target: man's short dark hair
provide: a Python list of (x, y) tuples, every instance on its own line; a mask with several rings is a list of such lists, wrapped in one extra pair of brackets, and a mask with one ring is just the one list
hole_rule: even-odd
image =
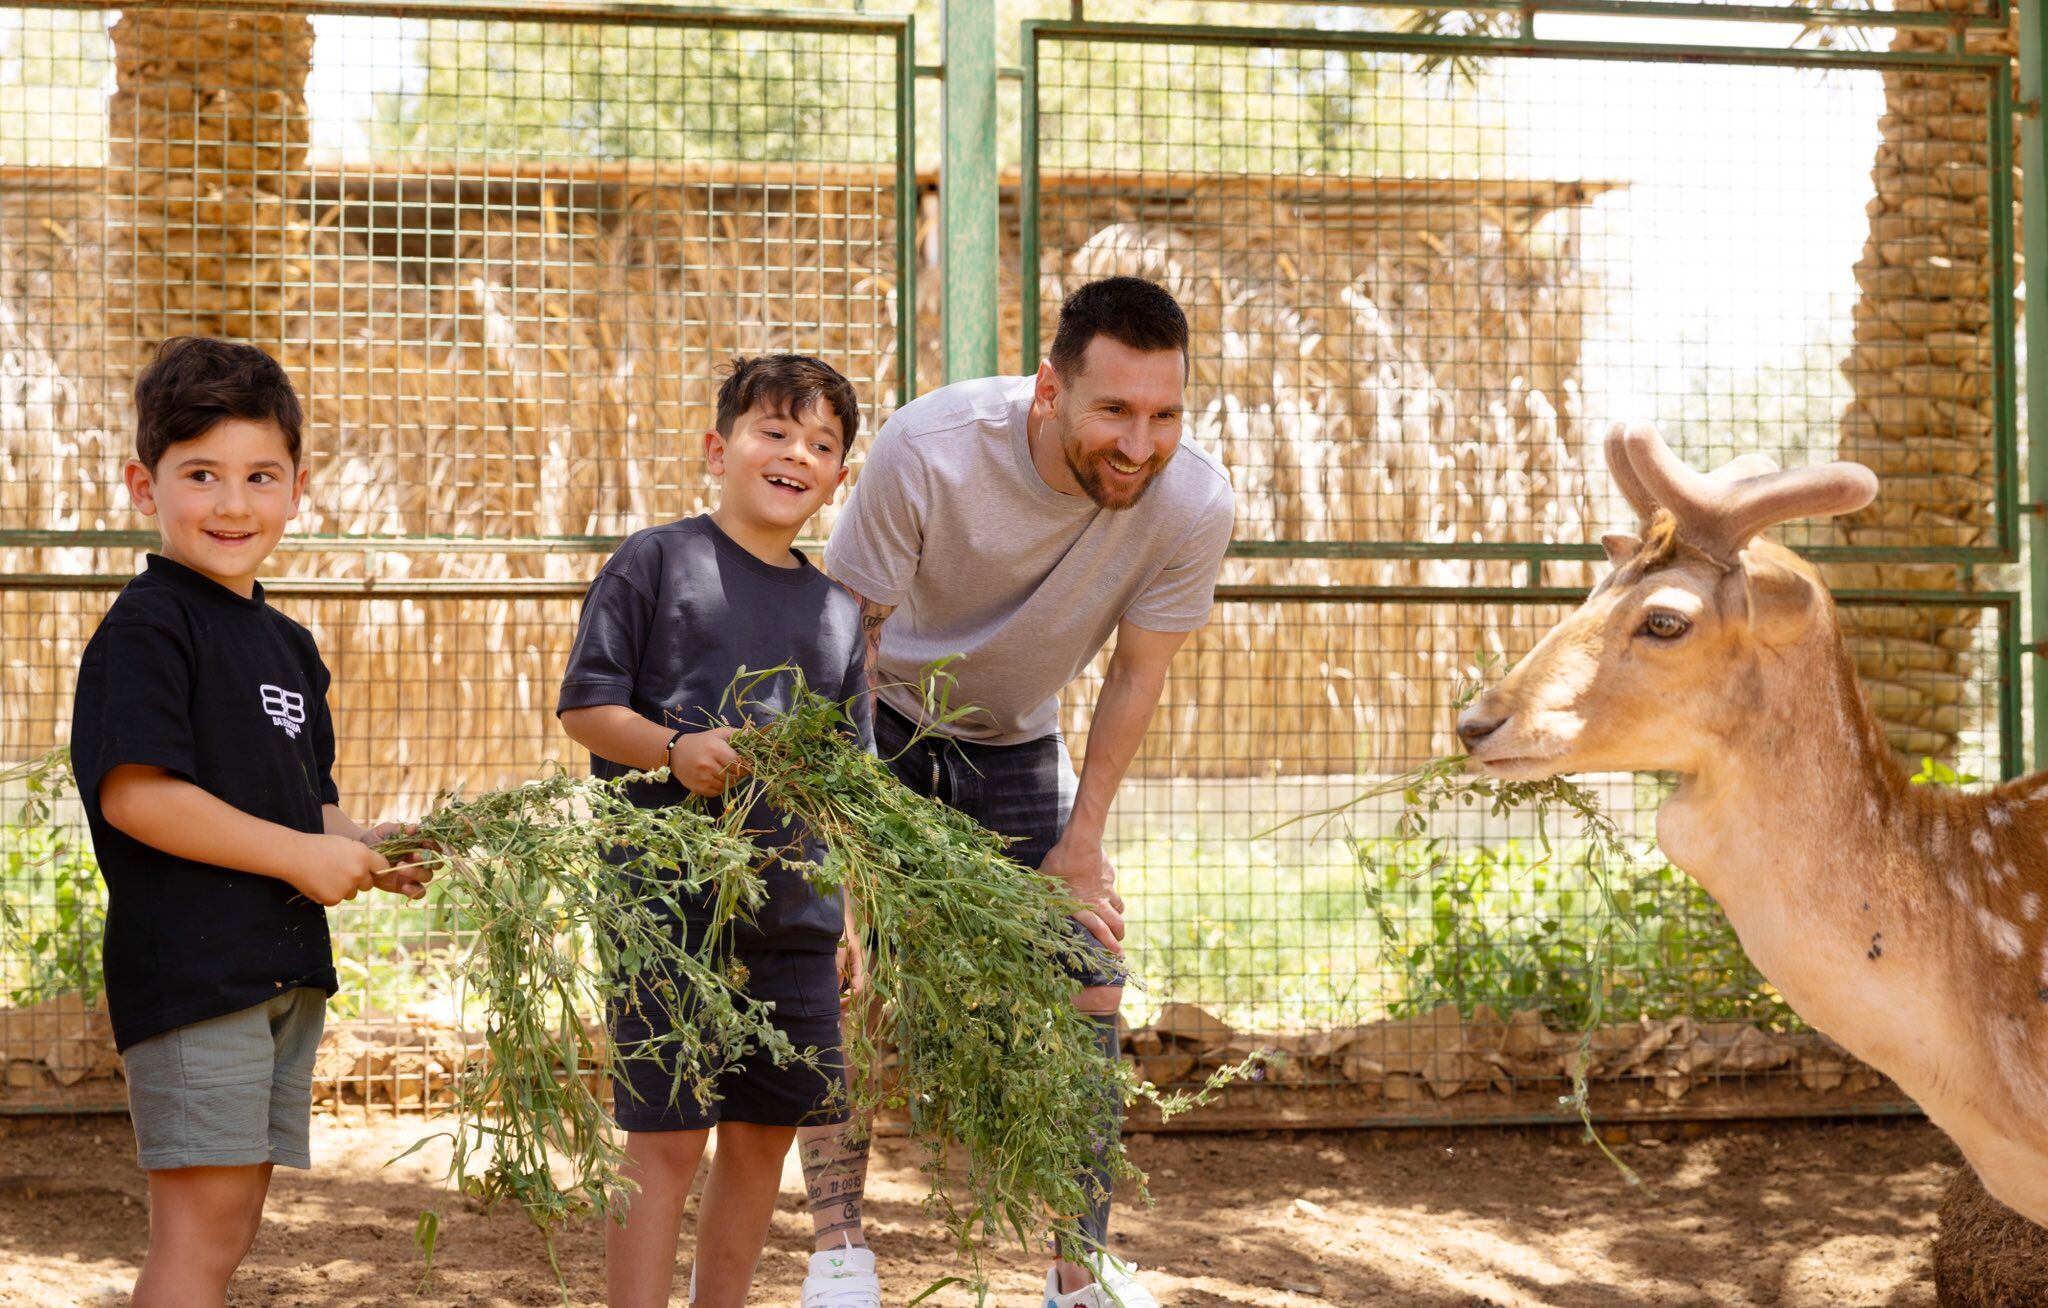
[(1138, 351), (1178, 350), (1186, 362), (1189, 349), (1189, 328), (1184, 313), (1171, 294), (1155, 283), (1131, 276), (1113, 276), (1082, 285), (1063, 301), (1049, 360), (1063, 379), (1081, 374), (1086, 348), (1098, 336), (1105, 336)]
[(164, 339), (135, 383), (136, 430), (135, 456), (151, 472), (171, 446), (202, 437), (217, 424), (227, 419), (274, 422), (283, 434), (295, 468), (301, 457), (302, 408), (287, 374), (277, 361), (254, 345), (198, 336), (181, 336)]
[(792, 417), (822, 402), (837, 417), (843, 437), (842, 460), (850, 453), (860, 428), (861, 414), (854, 386), (840, 372), (815, 357), (796, 354), (777, 354), (734, 359), (718, 391), (715, 427), (720, 434), (729, 438), (739, 417), (760, 405)]

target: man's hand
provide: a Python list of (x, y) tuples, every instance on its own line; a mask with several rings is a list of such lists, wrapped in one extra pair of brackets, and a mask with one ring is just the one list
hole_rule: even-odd
[[(426, 884), (432, 880), (432, 870), (419, 867), (420, 851), (412, 850), (399, 855), (387, 871), (373, 875), (374, 888), (416, 900), (424, 897)], [(357, 838), (359, 842), (373, 850), (385, 841), (411, 835), (416, 829), (413, 825), (396, 822), (383, 822), (363, 831)]]
[(1125, 933), (1122, 898), (1115, 890), (1115, 869), (1106, 856), (1099, 840), (1089, 840), (1069, 835), (1062, 838), (1046, 856), (1040, 871), (1066, 882), (1070, 893), (1089, 908), (1074, 915), (1108, 951), (1117, 954), (1123, 953), (1120, 942)]
[(849, 934), (840, 940), (836, 953), (840, 984), (842, 1005), (855, 1001), (866, 991), (867, 982), (865, 951), (863, 944), (856, 936)]
[(384, 857), (349, 835), (322, 835), (308, 836), (304, 852), (285, 880), (308, 898), (326, 907), (331, 907), (375, 887), (377, 876), (391, 873), (391, 865)]
[(682, 736), (670, 752), (669, 763), (673, 776), (693, 794), (704, 797), (713, 797), (724, 793), (732, 781), (745, 774), (745, 765), (729, 743), (734, 728), (722, 727)]

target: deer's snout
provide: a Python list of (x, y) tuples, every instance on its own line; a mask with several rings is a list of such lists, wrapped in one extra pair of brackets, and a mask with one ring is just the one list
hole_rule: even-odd
[(1468, 753), (1480, 745), (1508, 721), (1508, 715), (1494, 715), (1482, 702), (1467, 709), (1460, 716), (1455, 732)]

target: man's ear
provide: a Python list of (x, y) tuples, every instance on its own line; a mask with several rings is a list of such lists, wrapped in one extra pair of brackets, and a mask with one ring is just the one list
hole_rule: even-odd
[(1641, 540), (1636, 536), (1620, 533), (1608, 533), (1601, 536), (1601, 544), (1611, 565), (1618, 568), (1634, 557), (1641, 547)]
[(1730, 571), (1721, 584), (1724, 614), (1745, 619), (1754, 637), (1766, 647), (1784, 647), (1804, 637), (1822, 608), (1821, 584), (1794, 563), (1771, 552), (1749, 548), (1738, 557), (1738, 566)]
[(287, 520), (295, 520), (300, 514), (304, 492), (308, 479), (309, 468), (301, 463), (294, 472), (290, 497), (291, 511)]
[(1049, 360), (1042, 361), (1036, 377), (1034, 388), (1034, 400), (1039, 404), (1049, 409), (1057, 402), (1061, 389), (1060, 381), (1057, 371)]
[(708, 473), (716, 478), (724, 475), (725, 452), (726, 444), (724, 436), (715, 429), (706, 431), (704, 438), (705, 459)]

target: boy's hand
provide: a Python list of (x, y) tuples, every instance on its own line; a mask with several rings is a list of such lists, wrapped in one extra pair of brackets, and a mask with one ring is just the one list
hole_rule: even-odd
[[(423, 845), (398, 855), (388, 871), (374, 875), (373, 882), (376, 889), (416, 900), (424, 897), (426, 884), (432, 880), (433, 871), (419, 866), (421, 850), (429, 847)], [(357, 839), (372, 850), (385, 841), (410, 835), (417, 829), (413, 825), (396, 822), (383, 822), (365, 830)]]
[(682, 736), (670, 752), (669, 761), (672, 775), (694, 795), (711, 797), (723, 794), (732, 781), (745, 774), (745, 765), (729, 743), (734, 728), (723, 727)]
[(331, 907), (375, 886), (377, 875), (389, 873), (392, 865), (382, 856), (352, 837), (335, 835), (310, 836), (297, 866), (285, 879), (303, 894), (321, 905)]

